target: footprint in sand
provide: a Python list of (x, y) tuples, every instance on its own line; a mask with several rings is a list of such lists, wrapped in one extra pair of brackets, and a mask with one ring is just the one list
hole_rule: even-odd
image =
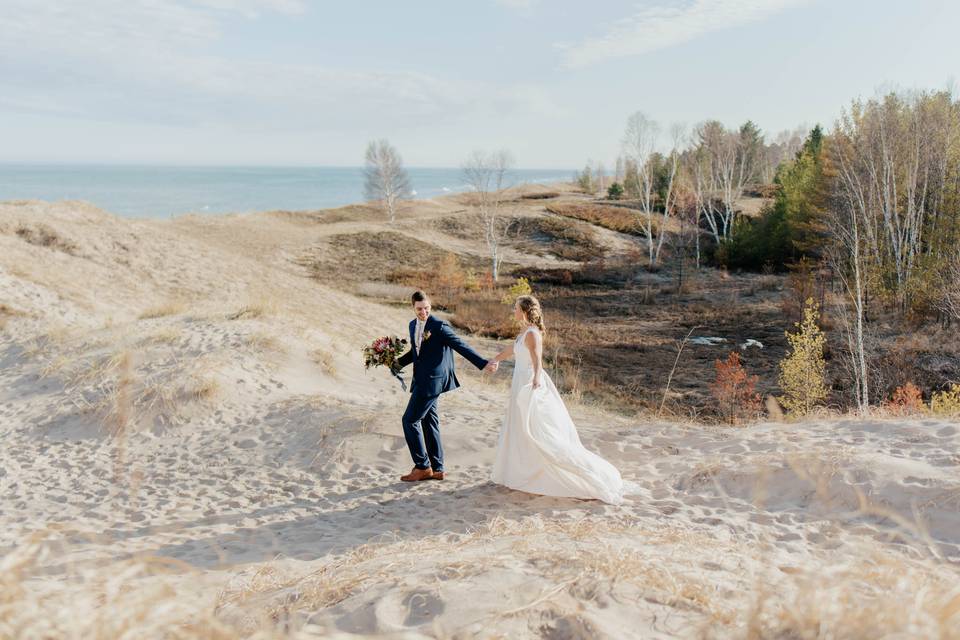
[(409, 594), (402, 600), (402, 604), (407, 610), (407, 614), (404, 620), (403, 625), (410, 627), (415, 627), (429, 622), (437, 616), (444, 612), (445, 608), (445, 603), (436, 595), (426, 591), (419, 590)]

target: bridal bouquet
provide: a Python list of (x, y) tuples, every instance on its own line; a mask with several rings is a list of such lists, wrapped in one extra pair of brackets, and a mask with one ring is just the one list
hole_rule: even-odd
[(372, 366), (387, 366), (393, 376), (399, 380), (405, 392), (407, 388), (406, 384), (397, 367), (397, 361), (405, 348), (408, 340), (393, 336), (386, 336), (375, 339), (370, 345), (363, 347), (363, 352), (365, 368), (368, 369)]

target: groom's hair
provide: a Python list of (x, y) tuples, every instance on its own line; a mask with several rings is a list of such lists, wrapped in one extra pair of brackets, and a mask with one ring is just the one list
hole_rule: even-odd
[(425, 292), (421, 290), (417, 290), (412, 294), (411, 299), (411, 304), (414, 304), (418, 302), (429, 301), (429, 298)]

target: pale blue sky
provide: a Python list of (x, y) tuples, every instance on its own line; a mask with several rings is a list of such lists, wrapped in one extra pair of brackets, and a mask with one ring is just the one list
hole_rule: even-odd
[(358, 165), (369, 138), (389, 137), (411, 166), (456, 166), (475, 148), (509, 147), (522, 167), (577, 168), (589, 158), (613, 162), (627, 115), (639, 109), (665, 126), (716, 118), (732, 126), (751, 118), (769, 135), (801, 124), (832, 123), (851, 99), (891, 88), (945, 88), (955, 80), (960, 59), (960, 2), (923, 0), (611, 0), (589, 3), (578, 0), (355, 0), (345, 2), (293, 0), (3, 0), (0, 15), (0, 162), (97, 162), (193, 164)]

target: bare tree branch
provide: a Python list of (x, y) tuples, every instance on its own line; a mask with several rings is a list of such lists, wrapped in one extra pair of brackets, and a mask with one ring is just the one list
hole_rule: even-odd
[(365, 156), (365, 183), (364, 187), (365, 195), (368, 200), (377, 201), (387, 215), (391, 224), (395, 221), (397, 209), (400, 200), (411, 197), (411, 187), (409, 177), (403, 166), (402, 160), (396, 149), (385, 139), (369, 143)]
[(502, 149), (495, 152), (474, 151), (462, 165), (464, 179), (477, 197), (477, 206), (483, 222), (484, 236), (491, 257), (491, 274), (494, 281), (498, 281), (500, 266), (503, 258), (502, 245), (509, 231), (509, 223), (502, 214), (505, 191), (509, 187), (508, 180), (509, 169), (513, 166), (513, 158), (509, 151)]

